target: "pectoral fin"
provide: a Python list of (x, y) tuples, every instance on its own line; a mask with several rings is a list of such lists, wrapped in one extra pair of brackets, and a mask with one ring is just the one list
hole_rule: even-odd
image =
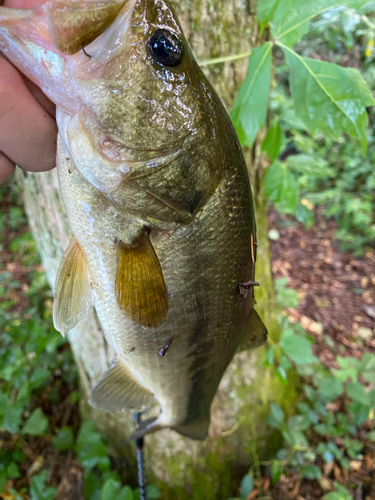
[(64, 335), (77, 324), (79, 320), (86, 316), (88, 312), (93, 305), (93, 297), (88, 274), (86, 258), (74, 235), (73, 235), (69, 244), (64, 254), (58, 271), (56, 280), (53, 313), (54, 327)]
[(131, 245), (126, 245), (119, 241), (119, 251), (118, 268), (116, 279), (116, 289), (117, 299), (119, 306), (124, 313), (135, 322), (147, 327), (153, 327), (162, 323), (166, 316), (168, 307), (167, 300), (167, 292), (161, 267), (157, 256), (147, 234), (143, 234)]
[(65, 54), (74, 54), (90, 43), (100, 35), (115, 19), (126, 0), (113, 0), (101, 1), (93, 0), (89, 1), (55, 0), (47, 2), (46, 7), (47, 19), (52, 40), (54, 44), (59, 50)]
[(126, 408), (133, 409), (139, 411), (145, 406), (150, 403), (152, 396), (150, 392), (137, 383), (129, 372), (124, 363), (120, 359), (115, 359), (109, 369), (104, 374), (95, 386), (89, 399), (90, 406), (104, 411), (121, 412)]
[(240, 342), (237, 352), (240, 352), (258, 347), (266, 342), (268, 333), (266, 328), (257, 312), (253, 308), (250, 316), (248, 326)]

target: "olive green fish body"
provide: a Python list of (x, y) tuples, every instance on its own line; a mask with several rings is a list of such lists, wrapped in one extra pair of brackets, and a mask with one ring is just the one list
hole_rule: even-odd
[(192, 438), (203, 439), (207, 435), (211, 403), (224, 372), (237, 349), (254, 347), (265, 341), (266, 330), (253, 309), (253, 289), (256, 254), (256, 234), (253, 204), (247, 169), (238, 140), (225, 109), (192, 56), (172, 7), (164, 0), (114, 0), (107, 3), (51, 0), (43, 6), (26, 12), (0, 7), (0, 46), (6, 55), (56, 103), (59, 132), (57, 162), (61, 190), (73, 234), (59, 269), (55, 289), (54, 319), (55, 327), (65, 335), (94, 305), (107, 340), (117, 353), (116, 359), (94, 388), (90, 400), (91, 405), (106, 411), (141, 410), (156, 401), (160, 407), (160, 415), (145, 422), (133, 437), (168, 427)]

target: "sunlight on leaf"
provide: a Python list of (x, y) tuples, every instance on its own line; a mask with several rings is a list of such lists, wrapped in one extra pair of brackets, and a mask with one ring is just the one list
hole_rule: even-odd
[(251, 147), (259, 129), (265, 125), (269, 94), (271, 71), (271, 63), (272, 59), (271, 55), (272, 43), (267, 43), (259, 47), (255, 48), (250, 56), (249, 61), (247, 76), (240, 89), (238, 95), (231, 112), (231, 118), (238, 134), (241, 144)]
[(352, 68), (343, 68), (333, 64), (317, 60), (302, 57), (283, 44), (278, 44), (283, 48), (287, 64), (291, 71), (290, 81), (292, 97), (297, 114), (304, 123), (309, 132), (314, 135), (320, 131), (337, 140), (344, 132), (359, 139), (364, 152), (367, 146), (366, 129), (368, 122), (366, 107), (374, 105), (375, 102), (369, 89), (360, 73)]
[(316, 0), (312, 2), (301, 0), (295, 0), (292, 2), (288, 2), (281, 0), (267, 0), (259, 3), (258, 11), (259, 9), (258, 17), (262, 27), (269, 22), (271, 23), (272, 33), (273, 38), (287, 46), (292, 47), (301, 40), (304, 35), (308, 33), (311, 20), (317, 16), (335, 7), (345, 6), (358, 9), (366, 3), (362, 0), (349, 0), (345, 1), (331, 0)]

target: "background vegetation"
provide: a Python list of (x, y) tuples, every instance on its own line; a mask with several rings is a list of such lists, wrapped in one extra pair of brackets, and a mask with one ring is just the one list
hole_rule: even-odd
[[(286, 224), (302, 223), (307, 229), (324, 224), (324, 218), (335, 221), (335, 237), (350, 260), (373, 255), (375, 231), (375, 168), (373, 99), (375, 44), (374, 2), (352, 1), (345, 4), (323, 0), (317, 2), (261, 0), (258, 5), (258, 21), (264, 42), (250, 54), (248, 73), (231, 112), (243, 147), (261, 162), (257, 182), (262, 182), (270, 203), (279, 213), (276, 218)], [(131, 500), (140, 497), (134, 484), (124, 484), (122, 463), (109, 457), (107, 445), (92, 421), (82, 423), (78, 411), (79, 392), (77, 371), (67, 342), (53, 329), (51, 315), (52, 299), (23, 211), (17, 186), (11, 182), (1, 188), (0, 207), (1, 252), (0, 301), (0, 495), (5, 499), (51, 499)], [(300, 397), (287, 413), (277, 404), (271, 404), (268, 425), (281, 434), (284, 443), (275, 456), (266, 461), (259, 461), (256, 448), (252, 454), (253, 467), (232, 487), (234, 498), (299, 498), (301, 484), (310, 484), (310, 498), (341, 500), (355, 498), (375, 498), (373, 468), (359, 478), (355, 475), (374, 454), (375, 358), (372, 348), (363, 347), (358, 354), (337, 353), (333, 364), (323, 364), (314, 345), (315, 336), (291, 317), (291, 312), (299, 309), (300, 295), (288, 286), (288, 278), (282, 276), (275, 281), (278, 304), (283, 311), (278, 318), (282, 336), (270, 343), (264, 363), (275, 368), (281, 382), (287, 386), (297, 371)], [(281, 487), (297, 477), (299, 488), (286, 493)], [(275, 241), (280, 240), (281, 229), (270, 228), (269, 237)], [(149, 486), (149, 498), (160, 498), (157, 487)], [(323, 340), (333, 351), (336, 346), (329, 336)], [(373, 337), (373, 327), (366, 336)]]

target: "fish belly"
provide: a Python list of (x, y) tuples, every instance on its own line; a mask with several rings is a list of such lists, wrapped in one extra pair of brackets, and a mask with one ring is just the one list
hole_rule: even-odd
[[(66, 155), (59, 139), (58, 144), (58, 170), (62, 194), (73, 232), (87, 258), (91, 285), (95, 292), (95, 307), (107, 340), (122, 360), (136, 381), (151, 392), (160, 405), (159, 427), (178, 427), (209, 419), (210, 406), (221, 378), (233, 356), (251, 311), (251, 293), (246, 298), (239, 293), (238, 284), (252, 279), (254, 264), (252, 260), (251, 241), (255, 231), (250, 189), (245, 164), (239, 163), (227, 172), (213, 195), (188, 226), (179, 226), (171, 232), (151, 232), (151, 241), (161, 266), (168, 294), (168, 313), (162, 324), (155, 327), (144, 327), (127, 318), (118, 305), (115, 290), (115, 283), (118, 263), (117, 252), (117, 240), (128, 241), (146, 224), (142, 220), (117, 208), (102, 194), (84, 179)], [(173, 336), (173, 341), (163, 357), (158, 353)]]

